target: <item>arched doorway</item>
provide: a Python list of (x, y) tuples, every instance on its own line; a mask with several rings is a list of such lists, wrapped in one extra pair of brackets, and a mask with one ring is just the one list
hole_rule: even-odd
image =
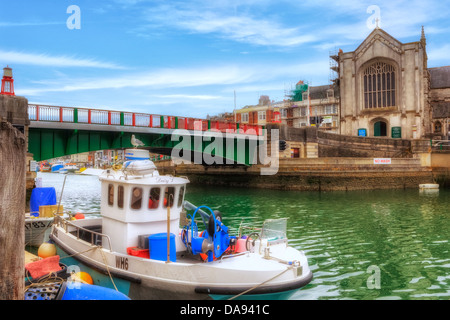
[(387, 136), (387, 125), (385, 121), (378, 121), (374, 123), (374, 136)]

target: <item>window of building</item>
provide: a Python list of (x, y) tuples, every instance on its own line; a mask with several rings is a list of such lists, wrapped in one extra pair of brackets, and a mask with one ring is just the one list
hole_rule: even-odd
[(158, 208), (159, 204), (160, 196), (161, 191), (159, 187), (157, 188), (151, 188), (149, 195), (149, 199), (148, 208), (150, 209), (154, 209)]
[(336, 114), (337, 112), (337, 106), (335, 105), (326, 105), (324, 108), (324, 114)]
[(288, 109), (284, 108), (280, 110), (281, 112), (281, 116), (282, 118), (286, 118), (288, 116), (287, 111), (287, 110)]
[(291, 158), (299, 158), (300, 156), (299, 148), (291, 148)]
[(242, 113), (241, 116), (241, 121), (244, 122), (248, 122), (249, 120), (249, 114), (247, 113)]
[(118, 189), (118, 206), (119, 208), (123, 208), (124, 198), (124, 188), (123, 186), (119, 186)]
[(141, 207), (143, 190), (139, 187), (135, 187), (132, 189), (131, 208), (134, 209), (140, 209)]
[(302, 100), (304, 101), (308, 101), (308, 92), (303, 92), (302, 95)]
[(333, 98), (334, 96), (334, 90), (332, 89), (328, 89), (327, 92), (327, 98)]
[(396, 100), (395, 96), (396, 88), (395, 67), (389, 64), (382, 62), (377, 62), (365, 68), (363, 75), (364, 108), (368, 109), (377, 108), (396, 106)]
[(108, 204), (109, 206), (113, 206), (114, 200), (114, 188), (113, 184), (109, 184), (108, 187)]
[(437, 121), (434, 124), (434, 133), (441, 133), (442, 129), (442, 127), (441, 122)]
[(266, 120), (266, 111), (258, 111), (258, 120), (262, 121)]
[(306, 107), (301, 107), (300, 110), (300, 116), (306, 116)]

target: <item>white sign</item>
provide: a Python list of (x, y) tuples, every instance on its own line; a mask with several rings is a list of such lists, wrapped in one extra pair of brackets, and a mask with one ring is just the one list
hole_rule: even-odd
[(322, 123), (332, 123), (332, 116), (324, 116), (323, 119)]
[(30, 160), (29, 165), (30, 163), (30, 167), (29, 171), (31, 172), (35, 172), (37, 168), (37, 162), (33, 160)]
[(391, 164), (391, 158), (374, 158), (373, 161), (374, 159), (374, 164)]

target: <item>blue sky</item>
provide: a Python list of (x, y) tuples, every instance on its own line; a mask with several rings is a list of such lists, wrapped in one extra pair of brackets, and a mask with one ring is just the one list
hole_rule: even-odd
[[(329, 54), (341, 48), (345, 51), (354, 51), (372, 30), (374, 17), (380, 16), (380, 27), (402, 42), (419, 41), (422, 24), (427, 37), (428, 67), (450, 65), (450, 18), (449, 1), (336, 1), (314, 0), (291, 1), (277, 0), (177, 1), (145, 0), (2, 0), (0, 6), (0, 65), (13, 67), (16, 94), (27, 97), (30, 103), (129, 111), (204, 118), (209, 115), (233, 111), (236, 92), (236, 108), (258, 103), (259, 95), (267, 95), (274, 101), (284, 100), (286, 93), (301, 79), (313, 85), (328, 85), (330, 76)], [(75, 12), (67, 10), (72, 4), (80, 8), (80, 16), (74, 16)], [(68, 24), (80, 21), (80, 29), (68, 28)]]

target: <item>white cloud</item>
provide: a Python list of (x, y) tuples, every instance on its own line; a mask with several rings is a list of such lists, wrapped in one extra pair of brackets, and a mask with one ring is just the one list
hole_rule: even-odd
[(288, 27), (284, 26), (275, 20), (267, 17), (256, 17), (244, 11), (236, 14), (230, 13), (230, 10), (215, 10), (216, 8), (199, 8), (191, 4), (183, 6), (179, 4), (177, 6), (164, 4), (160, 6), (146, 10), (146, 17), (148, 22), (156, 28), (161, 26), (181, 29), (192, 33), (207, 34), (215, 34), (222, 38), (228, 39), (239, 42), (258, 45), (287, 47), (300, 45), (306, 43), (316, 41), (314, 35), (307, 33), (297, 27)]
[(87, 67), (94, 68), (117, 69), (123, 69), (125, 68), (113, 63), (103, 62), (92, 59), (87, 59), (65, 56), (53, 56), (46, 54), (40, 54), (28, 53), (13, 51), (6, 51), (0, 50), (0, 60), (9, 65), (14, 64), (35, 65), (42, 66), (65, 67)]
[(63, 25), (66, 23), (60, 22), (52, 22), (48, 21), (44, 22), (40, 21), (17, 22), (8, 22), (2, 21), (4, 22), (0, 22), (0, 27), (17, 27), (38, 26), (57, 25)]
[(88, 78), (67, 80), (59, 85), (55, 85), (55, 80), (45, 81), (40, 81), (44, 86), (41, 88), (36, 88), (22, 89), (21, 94), (41, 94), (44, 92), (69, 92), (87, 90), (116, 89), (127, 88), (137, 88), (144, 87), (152, 89), (191, 87), (213, 85), (222, 85), (249, 81), (254, 75), (251, 70), (246, 70), (233, 65), (192, 68), (166, 69), (137, 73), (118, 74), (115, 76), (86, 79)]
[[(144, 87), (148, 89), (182, 88), (208, 86), (219, 86), (224, 87), (228, 85), (245, 84), (253, 84), (255, 85), (283, 78), (307, 79), (319, 73), (328, 72), (328, 67), (327, 60), (323, 61), (319, 59), (316, 61), (299, 64), (292, 63), (280, 64), (261, 64), (247, 65), (229, 64), (221, 66), (214, 66), (168, 69), (162, 69), (144, 72), (120, 74), (113, 76), (97, 78), (69, 79), (65, 78), (59, 83), (56, 79), (38, 81), (42, 88), (27, 88), (22, 89), (21, 94), (41, 94), (44, 92), (69, 92), (87, 90), (118, 89), (125, 88), (140, 88)], [(211, 99), (216, 97), (209, 95), (192, 95), (197, 99)]]
[(168, 94), (166, 95), (153, 95), (153, 97), (157, 98), (175, 100), (187, 100), (185, 99), (194, 100), (212, 100), (224, 98), (220, 96), (206, 95), (197, 95), (177, 94)]

